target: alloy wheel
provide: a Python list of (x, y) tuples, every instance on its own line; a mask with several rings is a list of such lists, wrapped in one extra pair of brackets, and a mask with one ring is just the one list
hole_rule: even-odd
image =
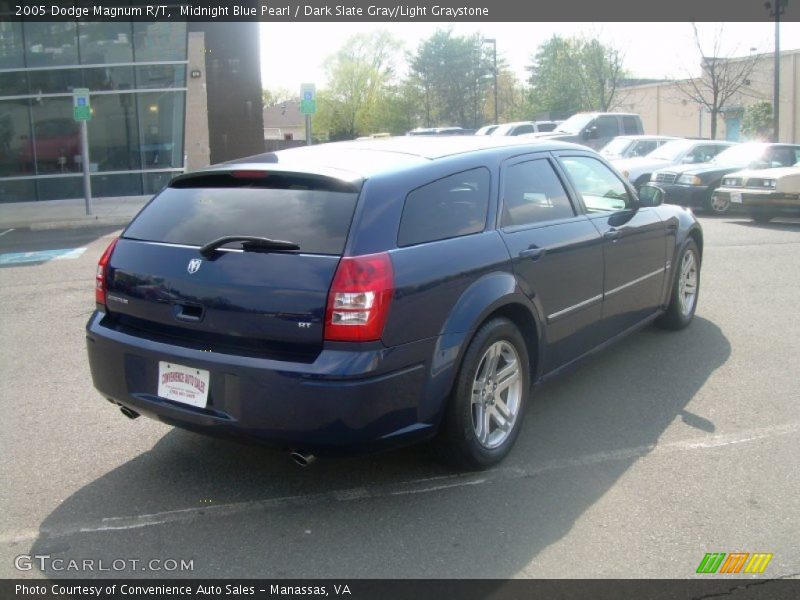
[(507, 439), (513, 429), (519, 413), (522, 395), (523, 378), (518, 354), (512, 344), (503, 339), (492, 344), (484, 354), (480, 361), (473, 381), (471, 402), (473, 430), (479, 443), (484, 447), (490, 449), (497, 448)]

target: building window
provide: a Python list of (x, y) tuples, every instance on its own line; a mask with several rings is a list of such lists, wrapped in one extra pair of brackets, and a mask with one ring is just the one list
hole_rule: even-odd
[(89, 22), (85, 23), (81, 22), (78, 27), (80, 50), (80, 64), (95, 64), (124, 63), (133, 61), (132, 22)]
[(163, 61), (186, 60), (186, 45), (187, 41), (186, 28), (186, 23), (159, 22), (155, 23), (135, 22), (133, 26), (134, 34), (134, 47), (135, 61), (139, 62), (154, 61)]
[(22, 22), (9, 22), (0, 20), (0, 69), (20, 68), (24, 67), (24, 48), (22, 40)]
[(77, 22), (27, 22), (25, 26), (25, 67), (40, 67), (78, 64)]
[(143, 169), (183, 167), (183, 113), (185, 101), (185, 94), (181, 92), (159, 92), (137, 94), (140, 134), (141, 165)]

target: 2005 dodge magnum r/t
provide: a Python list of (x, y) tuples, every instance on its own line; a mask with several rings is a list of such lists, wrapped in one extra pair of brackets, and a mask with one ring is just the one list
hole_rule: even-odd
[(508, 453), (518, 434), (532, 386), (560, 372), (585, 355), (654, 320), (676, 330), (692, 321), (697, 301), (703, 240), (700, 227), (689, 209), (661, 204), (662, 190), (646, 185), (638, 195), (596, 152), (569, 143), (481, 137), (398, 138), (329, 144), (267, 154), (177, 177), (145, 207), (100, 258), (96, 280), (96, 310), (87, 325), (87, 343), (93, 381), (100, 393), (131, 417), (142, 414), (195, 431), (258, 439), (306, 454), (398, 445), (437, 436), (444, 454), (462, 466), (476, 468), (497, 463)]

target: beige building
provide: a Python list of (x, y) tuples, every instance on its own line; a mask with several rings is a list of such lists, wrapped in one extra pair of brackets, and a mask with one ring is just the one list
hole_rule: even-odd
[[(710, 138), (710, 114), (698, 104), (690, 100), (680, 90), (687, 85), (670, 81), (626, 87), (620, 90), (620, 102), (615, 110), (638, 113), (642, 116), (645, 133)], [(717, 138), (741, 141), (745, 138), (740, 130), (745, 107), (756, 102), (765, 101), (773, 102), (773, 55), (769, 53), (758, 56), (748, 84), (735, 94), (723, 109), (723, 114), (718, 116)], [(780, 142), (800, 143), (800, 49), (781, 52), (780, 63)], [(753, 60), (752, 56), (737, 60)]]

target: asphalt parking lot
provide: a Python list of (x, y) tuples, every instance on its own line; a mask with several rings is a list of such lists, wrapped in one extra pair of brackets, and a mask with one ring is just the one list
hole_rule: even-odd
[[(198, 436), (145, 419), (127, 420), (92, 389), (85, 353), (83, 327), (93, 308), (94, 268), (114, 229), (0, 233), (0, 441), (0, 577), (184, 576), (203, 577), (618, 577), (691, 578), (706, 552), (766, 552), (774, 555), (763, 577), (800, 575), (800, 477), (800, 410), (798, 388), (800, 345), (800, 221), (788, 219), (759, 226), (743, 218), (702, 218), (706, 241), (697, 318), (690, 328), (678, 334), (647, 328), (537, 391), (516, 447), (501, 467), (481, 473), (456, 474), (438, 463), (428, 447), (343, 459), (322, 459), (303, 470), (281, 452)], [(58, 570), (52, 564), (19, 571), (14, 557), (33, 554), (68, 560), (126, 561), (122, 570)], [(142, 570), (152, 560), (191, 560), (192, 571)]]

